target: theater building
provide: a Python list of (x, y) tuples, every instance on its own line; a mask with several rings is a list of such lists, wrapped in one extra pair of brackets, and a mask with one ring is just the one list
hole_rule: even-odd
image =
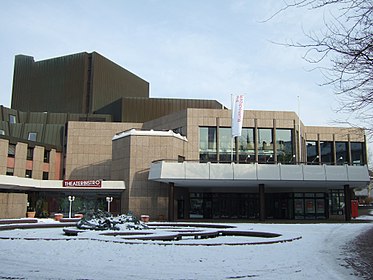
[[(30, 57), (17, 56), (13, 84), (12, 109), (1, 106), (0, 139), (0, 199), (0, 213), (7, 217), (24, 215), (27, 204), (39, 209), (38, 216), (49, 216), (56, 212), (67, 212), (68, 196), (74, 196), (73, 208), (76, 213), (97, 209), (107, 210), (107, 197), (113, 198), (109, 209), (116, 214), (132, 211), (137, 215), (148, 214), (154, 220), (207, 220), (328, 219), (350, 219), (353, 190), (369, 184), (366, 137), (363, 129), (351, 128), (305, 126), (295, 112), (283, 112), (244, 110), (242, 135), (231, 142), (231, 110), (214, 100), (150, 98), (147, 82), (96, 53), (84, 53), (37, 62)], [(82, 64), (81, 86), (72, 90), (72, 78), (65, 73), (73, 63)], [(63, 83), (79, 106), (72, 107), (63, 89), (56, 86)], [(43, 71), (47, 71), (49, 76), (48, 89), (43, 93), (44, 86)], [(29, 95), (39, 96), (41, 102), (22, 102)], [(29, 82), (33, 75), (36, 70), (38, 79)], [(54, 87), (59, 101), (53, 101)], [(15, 199), (9, 196), (18, 196), (16, 204)]]

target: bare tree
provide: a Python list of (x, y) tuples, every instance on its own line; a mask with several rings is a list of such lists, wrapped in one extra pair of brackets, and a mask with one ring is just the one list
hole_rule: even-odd
[[(348, 113), (353, 119), (358, 120), (362, 123), (370, 134), (373, 134), (373, 16), (373, 0), (294, 0), (290, 3), (285, 3), (284, 7), (276, 13), (273, 17), (280, 13), (293, 8), (304, 8), (315, 9), (332, 8), (329, 16), (324, 19), (324, 27), (322, 31), (318, 32), (310, 32), (306, 34), (307, 38), (307, 43), (291, 43), (287, 45), (306, 49), (304, 58), (309, 62), (319, 65), (323, 62), (329, 62), (330, 67), (320, 67), (327, 80), (322, 85), (333, 85), (336, 93), (340, 102), (338, 111)], [(354, 125), (353, 121), (345, 120), (345, 122)]]

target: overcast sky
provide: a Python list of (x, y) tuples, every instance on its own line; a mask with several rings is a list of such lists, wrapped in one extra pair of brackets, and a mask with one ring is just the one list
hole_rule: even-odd
[(230, 108), (230, 94), (246, 94), (245, 109), (293, 111), (298, 112), (298, 95), (300, 102), (300, 115), (304, 125), (330, 125), (341, 116), (333, 112), (337, 105), (332, 88), (318, 86), (324, 81), (319, 71), (309, 71), (314, 67), (302, 59), (305, 50), (285, 47), (272, 42), (301, 41), (305, 39), (304, 32), (319, 29), (323, 24), (323, 13), (299, 9), (293, 9), (282, 13), (269, 21), (263, 22), (283, 6), (283, 2), (278, 0), (200, 0), (76, 1), (59, 1), (1, 0), (0, 8), (0, 104), (10, 107), (13, 74), (14, 56), (20, 54), (33, 56), (36, 61), (79, 52), (97, 52), (150, 82), (150, 97), (215, 99)]

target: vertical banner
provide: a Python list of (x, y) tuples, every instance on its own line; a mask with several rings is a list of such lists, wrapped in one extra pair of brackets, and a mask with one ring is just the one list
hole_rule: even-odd
[(233, 97), (232, 112), (232, 138), (237, 136), (241, 136), (244, 108), (244, 95), (237, 95)]

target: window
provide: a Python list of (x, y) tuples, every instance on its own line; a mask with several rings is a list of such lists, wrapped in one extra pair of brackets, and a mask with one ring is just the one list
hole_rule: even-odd
[(31, 141), (36, 141), (37, 139), (37, 133), (35, 132), (29, 132), (28, 135), (28, 140)]
[(15, 175), (14, 174), (14, 168), (7, 168), (6, 173), (6, 175), (11, 176)]
[[(230, 163), (232, 158), (232, 160), (235, 160), (235, 153), (233, 152), (234, 148), (232, 148), (232, 143), (231, 128), (229, 127), (220, 127), (219, 130), (219, 162), (223, 162)], [(232, 151), (234, 157), (233, 159), (232, 157)]]
[(336, 164), (339, 165), (347, 164), (349, 162), (348, 155), (348, 143), (346, 142), (336, 142)]
[(28, 178), (32, 178), (32, 170), (26, 170), (26, 172), (25, 177)]
[(216, 162), (217, 160), (217, 149), (216, 151), (217, 143), (217, 134), (216, 136), (217, 131), (216, 127), (200, 127), (200, 161), (203, 162)]
[(351, 142), (351, 156), (352, 164), (355, 165), (361, 165), (365, 164), (365, 156), (364, 147), (364, 143), (358, 142)]
[(16, 116), (14, 115), (9, 115), (9, 123), (13, 124), (17, 123), (16, 118)]
[(272, 129), (262, 128), (258, 130), (258, 159), (259, 163), (269, 163), (274, 161), (273, 156), (273, 142)]
[(27, 160), (33, 160), (34, 148), (32, 147), (28, 147), (27, 150)]
[(203, 208), (203, 194), (201, 193), (190, 193), (190, 207), (189, 218), (193, 219), (194, 218), (202, 218), (204, 217)]
[(49, 174), (49, 172), (43, 172), (42, 179), (43, 180), (48, 180)]
[(255, 162), (255, 146), (254, 129), (252, 128), (243, 128), (242, 131), (241, 137), (238, 137), (238, 141), (239, 155), (240, 162), (244, 162), (248, 163)]
[(282, 163), (288, 164), (289, 163), (295, 163), (295, 157), (293, 149), (293, 134), (291, 129), (276, 129), (276, 146), (277, 158), (277, 162)]
[(333, 142), (329, 141), (321, 141), (320, 144), (321, 158), (321, 162), (325, 164), (331, 164), (334, 162), (333, 155), (334, 154), (333, 147)]
[(16, 145), (14, 144), (9, 144), (8, 149), (8, 157), (15, 157)]
[(44, 150), (44, 161), (45, 163), (49, 163), (50, 161), (50, 150)]
[(307, 164), (317, 164), (319, 163), (319, 159), (317, 146), (317, 142), (315, 141), (308, 141), (306, 142), (307, 154)]
[(294, 219), (324, 219), (328, 216), (327, 211), (327, 195), (324, 193), (294, 193)]
[(330, 193), (330, 199), (329, 203), (330, 207), (330, 213), (333, 215), (343, 215), (344, 211), (345, 203), (344, 195), (344, 191), (342, 190), (331, 190)]

